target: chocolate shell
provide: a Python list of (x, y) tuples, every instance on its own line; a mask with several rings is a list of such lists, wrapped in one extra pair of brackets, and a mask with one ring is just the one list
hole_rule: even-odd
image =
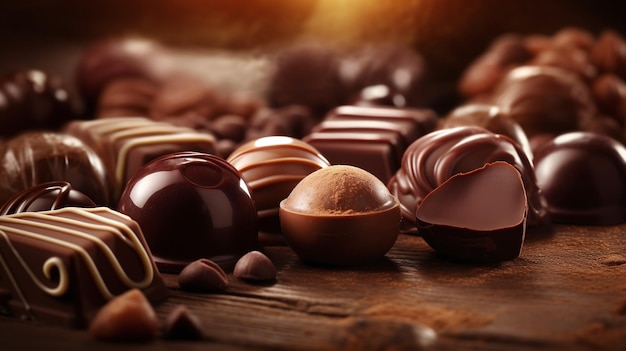
[(85, 195), (73, 188), (69, 182), (61, 181), (53, 181), (36, 185), (17, 194), (6, 202), (0, 209), (0, 215), (4, 215), (25, 212), (36, 212), (41, 211), (54, 210), (65, 207), (96, 207), (95, 203)]
[(559, 223), (586, 225), (608, 225), (626, 222), (626, 148), (620, 143), (611, 138), (588, 132), (575, 132), (564, 134), (546, 143), (536, 152), (535, 171), (538, 185), (545, 195), (552, 220)]
[(519, 145), (506, 136), (495, 134), (481, 127), (466, 126), (435, 131), (426, 135), (412, 143), (404, 154), (401, 167), (388, 184), (388, 188), (400, 200), (403, 217), (403, 231), (414, 234), (416, 225), (415, 211), (425, 196), (455, 174), (471, 171), (482, 167), (486, 164), (497, 161), (504, 161), (514, 166), (521, 173), (528, 200), (528, 224), (533, 226), (547, 223), (547, 212), (545, 199), (536, 183), (533, 167), (526, 154)]
[(457, 174), (448, 179), (425, 197), (416, 212), (418, 231), (424, 239), (437, 253), (450, 259), (468, 262), (495, 262), (513, 259), (519, 256), (525, 239), (527, 205), (526, 194), (520, 174), (516, 168), (505, 162), (501, 161), (487, 164), (470, 172)]
[(231, 270), (239, 258), (246, 253), (253, 250), (261, 250), (258, 238), (257, 212), (249, 188), (239, 172), (231, 165), (217, 156), (196, 152), (180, 152), (166, 155), (153, 160), (140, 169), (129, 181), (120, 199), (118, 210), (138, 222), (160, 270), (177, 273), (190, 263), (201, 258), (206, 258), (216, 262), (226, 271)]

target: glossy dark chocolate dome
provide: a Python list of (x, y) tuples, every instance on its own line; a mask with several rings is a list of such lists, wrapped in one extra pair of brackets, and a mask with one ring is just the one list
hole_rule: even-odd
[(231, 270), (238, 259), (247, 252), (260, 249), (257, 230), (257, 213), (248, 187), (238, 171), (224, 160), (214, 155), (196, 152), (181, 152), (162, 156), (145, 165), (130, 180), (121, 197), (118, 210), (132, 218), (139, 223), (160, 271), (178, 272), (189, 263), (200, 258), (208, 258), (219, 264), (226, 270)]

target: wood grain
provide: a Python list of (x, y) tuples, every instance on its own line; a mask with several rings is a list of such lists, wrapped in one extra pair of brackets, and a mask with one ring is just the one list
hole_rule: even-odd
[(218, 294), (188, 293), (177, 289), (176, 276), (165, 275), (172, 294), (170, 298), (155, 308), (161, 320), (176, 306), (182, 304), (201, 319), (207, 338), (201, 341), (173, 341), (160, 339), (148, 344), (124, 344), (99, 342), (91, 339), (85, 331), (63, 329), (8, 319), (0, 319), (0, 350), (49, 348), (69, 350), (155, 350), (175, 348), (182, 350), (241, 350), (248, 349), (327, 350), (355, 349), (362, 350), (462, 349), (471, 350), (621, 350), (626, 348), (626, 225), (606, 227), (557, 226), (549, 233), (529, 233), (521, 256), (515, 260), (491, 265), (466, 265), (441, 259), (418, 237), (402, 235), (384, 260), (368, 266), (344, 269), (314, 266), (301, 262), (288, 247), (268, 247), (267, 252), (279, 271), (276, 282), (264, 285), (252, 284), (230, 277), (228, 290)]

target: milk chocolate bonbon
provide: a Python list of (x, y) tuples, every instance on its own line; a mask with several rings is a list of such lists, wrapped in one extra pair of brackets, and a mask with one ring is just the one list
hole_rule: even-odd
[(288, 244), (301, 259), (313, 263), (329, 265), (357, 265), (366, 264), (382, 258), (395, 242), (399, 233), (401, 216), (397, 200), (391, 195), (382, 182), (369, 172), (353, 166), (341, 165), (333, 165), (314, 172), (307, 176), (294, 188), (289, 197), (280, 203), (280, 220), (284, 236)]
[(389, 189), (400, 200), (403, 216), (403, 231), (414, 232), (415, 220), (415, 212), (423, 198), (449, 178), (458, 173), (467, 172), (482, 167), (487, 163), (498, 161), (505, 161), (514, 166), (521, 173), (529, 204), (528, 225), (538, 225), (547, 222), (547, 212), (545, 199), (536, 183), (533, 167), (526, 154), (519, 145), (506, 136), (495, 134), (483, 128), (474, 126), (466, 126), (440, 130), (432, 132), (417, 140), (406, 150), (402, 162), (402, 166), (388, 184)]
[(188, 264), (203, 257), (216, 262), (226, 271), (231, 270), (238, 259), (244, 254), (253, 250), (261, 250), (258, 238), (258, 225), (257, 212), (248, 186), (238, 171), (223, 159), (213, 155), (195, 152), (179, 152), (160, 157), (150, 162), (143, 167), (131, 178), (120, 199), (118, 210), (126, 214), (138, 222), (160, 270), (178, 273)]
[(104, 164), (92, 148), (88, 146), (79, 139), (68, 134), (49, 132), (28, 132), (16, 136), (0, 144), (0, 203), (3, 203), (13, 196), (33, 186), (50, 181), (67, 181), (77, 190), (89, 197), (93, 202), (101, 206), (108, 205), (109, 199), (109, 192)]
[(139, 226), (128, 217), (105, 207), (89, 208), (68, 207), (56, 210), (39, 212), (25, 212), (0, 217), (0, 290), (8, 290), (11, 296), (5, 309), (12, 316), (32, 319), (37, 321), (84, 328), (104, 304), (116, 296), (134, 288), (141, 289), (151, 301), (155, 302), (167, 297), (167, 290), (147, 248)]
[(526, 229), (526, 217), (527, 201), (521, 176), (517, 169), (506, 162), (498, 161), (466, 173), (460, 173), (451, 177), (427, 195), (421, 203), (416, 212), (418, 230), (424, 240), (440, 254), (451, 259), (470, 262), (488, 262), (509, 260), (518, 257), (523, 245)]
[(148, 162), (162, 155), (182, 151), (193, 151), (213, 153), (215, 149), (215, 139), (211, 134), (201, 133), (189, 128), (177, 127), (168, 123), (158, 122), (143, 117), (119, 117), (87, 121), (73, 121), (64, 128), (65, 132), (80, 139), (97, 153), (103, 161), (112, 192), (112, 203), (114, 207), (124, 186), (135, 172)]

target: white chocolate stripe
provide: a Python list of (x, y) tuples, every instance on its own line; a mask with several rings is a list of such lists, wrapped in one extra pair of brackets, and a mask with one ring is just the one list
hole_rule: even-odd
[[(131, 139), (120, 148), (117, 159), (116, 172), (116, 187), (121, 187), (124, 182), (125, 168), (128, 155), (132, 149), (142, 146), (169, 143), (180, 143), (205, 142), (213, 144), (214, 139), (210, 134), (196, 133), (176, 133), (178, 134), (166, 135), (149, 136)], [(119, 192), (120, 189), (115, 189)]]
[[(154, 276), (153, 267), (149, 256), (137, 237), (129, 228), (122, 230), (129, 235), (130, 240), (108, 226), (86, 223), (77, 220), (59, 217), (45, 214), (53, 211), (47, 211), (40, 213), (24, 213), (0, 218), (0, 222), (22, 224), (56, 231), (63, 234), (75, 236), (92, 241), (104, 252), (119, 278), (129, 287), (143, 288), (149, 286)], [(60, 227), (56, 225), (27, 220), (29, 217), (49, 220), (59, 223), (66, 223), (83, 227), (87, 229), (110, 231), (115, 235), (124, 239), (127, 244), (132, 246), (140, 257), (146, 273), (144, 279), (138, 282), (132, 281), (124, 271), (119, 262), (111, 250), (101, 239), (79, 231)], [(91, 256), (80, 246), (55, 238), (30, 231), (0, 225), (0, 230), (2, 229), (9, 233), (20, 235), (62, 246), (73, 250), (79, 253), (85, 262), (99, 290), (104, 298), (109, 299), (113, 296), (103, 280)], [(54, 296), (61, 296), (67, 289), (68, 281), (61, 281), (57, 288), (51, 289), (40, 283), (32, 273), (14, 248), (14, 252), (35, 283), (46, 292)], [(54, 212), (73, 212), (109, 224), (116, 221), (105, 218), (94, 218), (100, 217), (82, 209), (73, 209), (67, 208)], [(60, 259), (52, 257), (44, 265), (44, 272), (49, 278), (50, 267), (61, 263)], [(120, 228), (124, 224), (116, 223), (115, 227)], [(61, 264), (60, 273), (64, 269)]]

